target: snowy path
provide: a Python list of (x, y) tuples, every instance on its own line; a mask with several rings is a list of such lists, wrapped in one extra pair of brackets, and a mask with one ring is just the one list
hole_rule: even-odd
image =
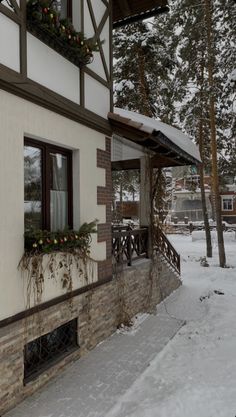
[[(218, 261), (216, 255), (210, 262), (210, 268), (200, 267), (199, 257), (204, 255), (204, 245), (202, 241), (191, 242), (190, 236), (172, 236), (173, 243), (182, 256), (182, 276), (185, 284), (178, 290), (163, 304), (158, 308), (157, 316), (140, 316), (134, 328), (129, 332), (116, 334), (74, 364), (59, 377), (50, 383), (40, 392), (25, 401), (15, 409), (5, 415), (8, 417), (189, 417), (236, 417), (236, 412), (236, 278), (236, 242), (226, 243), (228, 264), (235, 268), (220, 269), (216, 266)], [(182, 327), (184, 319), (187, 323)]]
[[(201, 242), (194, 242), (192, 246), (186, 245), (190, 238), (174, 236), (173, 240), (176, 247), (181, 251), (185, 250), (183, 257), (183, 270), (184, 286), (169, 298), (167, 305), (169, 313), (183, 319), (187, 319), (187, 323), (153, 361), (150, 366), (134, 384), (131, 388), (109, 412), (106, 417), (213, 417), (236, 417), (236, 327), (235, 323), (236, 313), (236, 269), (231, 268), (223, 270), (215, 266), (218, 258), (213, 258), (210, 268), (201, 268), (197, 259), (205, 253)], [(229, 263), (236, 265), (236, 243), (231, 243), (227, 248)], [(225, 295), (218, 295), (215, 291), (221, 290)]]

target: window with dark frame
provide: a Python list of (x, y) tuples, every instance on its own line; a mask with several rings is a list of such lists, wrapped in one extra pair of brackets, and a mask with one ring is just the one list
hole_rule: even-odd
[(77, 319), (73, 319), (65, 324), (42, 336), (26, 344), (24, 348), (24, 383), (29, 382), (51, 366), (52, 366), (66, 355), (79, 348), (77, 332), (77, 326), (78, 324)]
[(30, 232), (40, 229), (44, 230), (55, 231), (73, 228), (72, 213), (72, 152), (66, 149), (42, 142), (32, 140), (27, 138), (24, 144), (24, 204), (25, 226), (25, 231)]
[(223, 197), (222, 202), (222, 210), (225, 211), (233, 211), (233, 199), (230, 197), (227, 198)]

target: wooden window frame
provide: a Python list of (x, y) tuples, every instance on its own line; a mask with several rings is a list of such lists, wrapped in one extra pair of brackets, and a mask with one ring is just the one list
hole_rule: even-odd
[(72, 23), (73, 15), (72, 0), (67, 0), (67, 18), (71, 20)]
[[(222, 196), (222, 211), (227, 212), (232, 212), (234, 209), (233, 198), (232, 196), (228, 196), (224, 195), (226, 196)], [(230, 208), (224, 208), (224, 204), (226, 201), (227, 199), (227, 204), (230, 199), (231, 201), (231, 207), (233, 208), (228, 209)]]
[(69, 19), (72, 23), (73, 13), (72, 0), (67, 0), (66, 11), (66, 18)]
[(73, 185), (72, 181), (73, 177), (72, 172), (72, 151), (68, 149), (55, 145), (50, 144), (45, 142), (25, 137), (24, 142), (24, 146), (28, 146), (37, 148), (41, 150), (42, 154), (42, 164), (41, 168), (42, 176), (42, 230), (46, 230), (51, 231), (50, 212), (50, 153), (58, 153), (67, 157), (68, 164), (67, 165), (67, 174), (68, 196), (68, 228), (73, 230)]

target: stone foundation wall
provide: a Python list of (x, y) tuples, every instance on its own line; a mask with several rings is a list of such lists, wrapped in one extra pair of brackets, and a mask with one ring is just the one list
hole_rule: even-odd
[[(72, 299), (53, 306), (42, 312), (33, 315), (25, 319), (6, 326), (0, 329), (0, 415), (34, 392), (57, 374), (69, 363), (79, 358), (93, 348), (100, 342), (110, 336), (122, 322), (129, 324), (131, 318), (139, 312), (152, 311), (159, 302), (179, 286), (181, 282), (175, 273), (161, 260), (157, 259), (152, 268), (149, 260), (144, 259), (137, 262), (132, 267), (128, 267), (116, 273), (113, 280)], [(32, 381), (24, 385), (23, 381), (24, 375), (24, 360), (23, 353), (25, 344), (73, 319), (78, 317), (78, 338), (79, 348), (63, 358)]]

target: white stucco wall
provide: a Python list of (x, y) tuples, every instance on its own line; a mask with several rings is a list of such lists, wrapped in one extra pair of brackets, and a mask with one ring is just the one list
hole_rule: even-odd
[[(105, 186), (105, 170), (96, 167), (97, 148), (105, 150), (105, 139), (104, 135), (38, 106), (0, 90), (0, 188), (0, 252), (1, 256), (0, 269), (0, 320), (23, 310), (27, 302), (25, 293), (26, 279), (22, 277), (17, 267), (24, 250), (24, 161), (23, 157), (24, 135), (29, 137), (59, 145), (73, 150), (74, 200), (74, 227), (76, 228), (85, 221), (89, 222), (97, 218), (101, 222), (105, 222), (105, 206), (97, 206), (97, 186)], [(42, 301), (48, 300), (63, 293), (60, 283), (53, 280), (46, 280), (45, 290), (43, 296)], [(99, 260), (105, 259), (106, 255), (105, 243), (97, 243), (96, 234), (93, 239), (91, 254), (92, 258)], [(82, 279), (74, 278), (73, 289), (83, 285)], [(90, 277), (90, 281), (97, 279), (95, 263), (93, 273)]]
[(0, 12), (0, 63), (18, 72), (20, 71), (20, 59), (19, 44), (20, 38), (19, 25), (14, 22), (2, 14)]
[(34, 81), (65, 97), (78, 104), (80, 103), (80, 72), (79, 68), (66, 59), (32, 35), (28, 32), (27, 37), (27, 67), (28, 77)]
[(110, 91), (104, 86), (93, 78), (91, 77), (87, 74), (85, 74), (85, 108), (99, 115), (104, 118), (107, 118), (107, 114), (110, 110)]
[[(80, 69), (57, 52), (34, 36), (27, 32), (27, 75), (29, 79), (39, 84), (77, 104), (80, 104), (80, 83), (81, 73)], [(19, 25), (0, 13), (0, 63), (15, 71), (20, 72), (20, 40)], [(85, 74), (85, 107), (94, 113), (106, 119), (110, 108), (110, 93), (109, 88), (92, 77)], [(87, 1), (84, 2), (84, 8), (81, 7), (81, 0), (73, 0), (73, 21), (77, 29), (81, 31), (81, 10), (83, 10), (84, 16), (84, 33), (87, 38), (93, 37), (95, 33)], [(105, 42), (102, 47), (108, 71), (109, 73), (110, 44), (109, 17), (104, 25), (101, 35), (101, 40)], [(104, 68), (100, 52), (94, 52), (94, 58), (92, 63), (87, 66), (103, 80), (107, 82), (107, 74), (105, 74)], [(97, 27), (98, 27), (107, 8), (102, 0), (92, 0), (91, 2)]]

